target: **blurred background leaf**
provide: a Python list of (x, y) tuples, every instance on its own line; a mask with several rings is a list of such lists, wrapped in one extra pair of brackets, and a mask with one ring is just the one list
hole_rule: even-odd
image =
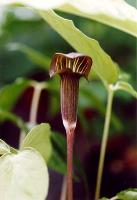
[(29, 85), (29, 81), (28, 81), (24, 79), (19, 79), (14, 82), (14, 83), (7, 85), (0, 90), (0, 108), (3, 110), (7, 111), (11, 111), (11, 110), (17, 101), (18, 99), (25, 90)]

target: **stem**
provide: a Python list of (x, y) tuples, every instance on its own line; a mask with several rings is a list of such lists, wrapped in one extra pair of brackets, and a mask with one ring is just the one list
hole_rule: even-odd
[(67, 200), (73, 200), (73, 151), (74, 135), (74, 129), (68, 129), (70, 130), (66, 131), (67, 137)]
[(60, 200), (65, 200), (66, 198), (67, 184), (67, 177), (65, 176), (64, 175), (63, 179), (61, 191)]
[(37, 120), (37, 118), (38, 106), (41, 92), (44, 87), (43, 83), (41, 84), (42, 83), (37, 83), (35, 84), (34, 85), (34, 90), (31, 104), (30, 113), (30, 117), (29, 122), (33, 124), (36, 124)]
[[(34, 90), (32, 98), (32, 100), (30, 108), (30, 113), (29, 122), (31, 125), (35, 125), (37, 121), (37, 117), (38, 107), (40, 96), (42, 89), (46, 88), (45, 87), (45, 83), (38, 83), (34, 81), (33, 83), (32, 81), (32, 85), (34, 89)], [(19, 148), (21, 148), (22, 143), (26, 135), (24, 131), (21, 130), (20, 134), (19, 143)]]
[(112, 107), (113, 97), (113, 92), (114, 92), (112, 87), (114, 86), (110, 85), (108, 89), (107, 107), (106, 109), (105, 122), (104, 126), (103, 135), (101, 146), (100, 156), (99, 161), (98, 171), (97, 178), (96, 189), (95, 196), (95, 200), (98, 200), (100, 196), (101, 184), (102, 180), (102, 176), (103, 172), (104, 164), (106, 149), (108, 138), (110, 123)]

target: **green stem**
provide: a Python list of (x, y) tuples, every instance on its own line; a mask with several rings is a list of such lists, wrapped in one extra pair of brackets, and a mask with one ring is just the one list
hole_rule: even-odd
[(103, 135), (101, 146), (100, 156), (99, 161), (98, 171), (97, 178), (96, 189), (95, 196), (95, 200), (98, 200), (100, 196), (101, 184), (102, 180), (102, 176), (103, 172), (104, 164), (106, 149), (108, 138), (110, 123), (112, 107), (113, 98), (114, 90), (113, 92), (113, 87), (111, 84), (108, 88), (108, 94), (107, 105), (105, 118), (105, 122), (104, 126)]

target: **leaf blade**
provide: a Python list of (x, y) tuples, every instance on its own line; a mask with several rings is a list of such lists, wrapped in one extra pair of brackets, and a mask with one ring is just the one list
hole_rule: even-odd
[(84, 34), (78, 29), (76, 28), (71, 20), (68, 20), (61, 17), (51, 10), (46, 12), (42, 11), (38, 11), (39, 14), (48, 22), (53, 29), (57, 32), (74, 48), (79, 52), (85, 53), (86, 55), (91, 56), (91, 57), (93, 60), (93, 68), (99, 76), (100, 78), (109, 83), (114, 83), (118, 78), (118, 71), (116, 66), (111, 59), (109, 55), (107, 55), (99, 45), (99, 43), (95, 40), (88, 37)]
[(43, 200), (47, 194), (48, 190), (48, 173), (46, 165), (43, 159), (38, 152), (37, 152), (32, 149), (26, 149), (16, 154), (7, 154), (3, 155), (0, 159), (0, 180), (1, 178), (0, 185), (0, 199), (7, 200), (13, 199), (16, 200), (20, 199), (21, 200), (35, 200), (40, 199), (38, 200)]
[(74, 0), (72, 1), (67, 3), (58, 8), (61, 11), (66, 12), (84, 17), (97, 21), (110, 26), (118, 29), (128, 33), (132, 35), (133, 36), (137, 37), (137, 10), (124, 1), (102, 0), (95, 1), (93, 0)]
[(48, 161), (50, 157), (52, 152), (52, 148), (50, 138), (51, 134), (50, 127), (48, 124), (44, 123), (43, 123), (39, 125), (38, 125), (33, 128), (32, 129), (27, 135), (24, 140), (21, 148), (31, 147), (37, 150), (43, 157), (46, 162)]
[(137, 11), (133, 6), (129, 5), (126, 1), (122, 0), (112, 1), (114, 0), (100, 0), (96, 1), (92, 0), (72, 0), (74, 1), (64, 0), (49, 1), (43, 0), (39, 1), (38, 3), (34, 1), (16, 0), (9, 1), (7, 0), (1, 0), (1, 5), (6, 4), (19, 4), (27, 6), (32, 7), (35, 9), (47, 10), (52, 9), (57, 9), (61, 11), (88, 18), (110, 26), (126, 32), (127, 33), (131, 34), (133, 36), (137, 37)]

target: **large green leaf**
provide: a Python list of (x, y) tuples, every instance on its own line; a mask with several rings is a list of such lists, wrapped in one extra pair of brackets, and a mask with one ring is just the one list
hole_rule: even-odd
[(17, 100), (19, 97), (29, 84), (29, 81), (19, 78), (20, 79), (17, 79), (14, 83), (4, 86), (0, 91), (0, 109), (8, 111), (10, 111), (15, 104)]
[(47, 168), (45, 163), (43, 159), (40, 154), (32, 149), (25, 149), (17, 154), (13, 154), (9, 153), (4, 155), (0, 158), (0, 198), (2, 200), (12, 200), (10, 199), (19, 200), (44, 200), (47, 195), (48, 189), (48, 184), (49, 180)]
[[(37, 10), (40, 15), (49, 23), (51, 27), (61, 35), (73, 48), (77, 51), (85, 54), (91, 56), (91, 57), (93, 61), (93, 68), (101, 79), (109, 83), (113, 83), (117, 81), (118, 77), (118, 72), (117, 67), (115, 64), (107, 54), (102, 49), (97, 41), (88, 37), (75, 27), (72, 21), (63, 18), (58, 15), (53, 11), (51, 10), (47, 11)], [(33, 2), (27, 4), (32, 5), (31, 6), (36, 9), (36, 5), (35, 2), (33, 6)], [(18, 1), (16, 2), (26, 3), (26, 1)], [(43, 9), (48, 9), (48, 5), (47, 3), (47, 8), (43, 6)], [(88, 77), (91, 77), (91, 73), (90, 76)]]
[(79, 52), (81, 52), (87, 55), (91, 56), (91, 57), (93, 61), (93, 68), (102, 80), (109, 82), (107, 83), (112, 83), (116, 81), (118, 77), (118, 71), (116, 66), (111, 59), (102, 49), (97, 41), (88, 37), (84, 34), (78, 29), (74, 26), (73, 22), (70, 20), (65, 19), (56, 14), (54, 11), (51, 10), (46, 12), (44, 11), (39, 11), (39, 14), (49, 23), (51, 27), (61, 35), (69, 44)]
[(137, 37), (137, 10), (133, 7), (128, 4), (123, 0), (97, 0), (98, 1), (92, 0), (72, 0), (74, 1), (69, 1), (65, 4), (59, 8), (59, 10), (67, 12), (81, 16), (98, 21), (100, 22), (116, 28), (126, 32), (132, 35)]
[(65, 3), (63, 2), (66, 2), (66, 0), (55, 0), (57, 1), (53, 0), (48, 1), (50, 0), (41, 0), (37, 1), (27, 0), (1, 0), (0, 3), (0, 5), (13, 4), (25, 5), (31, 7), (35, 8), (36, 9), (46, 9), (46, 10), (48, 9), (55, 8)]
[(51, 155), (52, 151), (52, 147), (50, 137), (51, 137), (51, 133), (49, 125), (47, 124), (41, 123), (43, 124), (38, 125), (31, 130), (27, 135), (24, 140), (22, 146), (22, 148), (27, 147), (31, 147), (37, 150), (43, 157), (46, 162), (48, 161)]
[(132, 35), (137, 36), (137, 10), (133, 7), (131, 6), (123, 0), (116, 0), (118, 1), (110, 0), (96, 0), (98, 1), (90, 0), (72, 0), (74, 1), (66, 0), (55, 0), (57, 1), (52, 0), (48, 1), (48, 0), (33, 1), (27, 0), (29, 1), (23, 0), (10, 0), (12, 1), (6, 0), (1, 0), (0, 4), (5, 4), (18, 3), (35, 8), (36, 9), (40, 9), (45, 10), (52, 9), (56, 8), (62, 11), (66, 12), (85, 17), (90, 19), (95, 20), (113, 27), (117, 28), (126, 32)]
[(44, 159), (47, 163), (48, 167), (58, 172), (58, 173), (65, 174), (67, 170), (66, 159), (66, 153), (65, 155), (66, 149), (66, 141), (64, 137), (57, 133), (55, 134), (53, 133), (51, 134), (50, 128), (48, 124), (46, 124), (42, 123), (42, 124), (36, 126), (28, 133), (23, 142), (21, 145), (21, 149), (25, 148), (26, 147), (31, 147), (35, 149), (42, 155)]

